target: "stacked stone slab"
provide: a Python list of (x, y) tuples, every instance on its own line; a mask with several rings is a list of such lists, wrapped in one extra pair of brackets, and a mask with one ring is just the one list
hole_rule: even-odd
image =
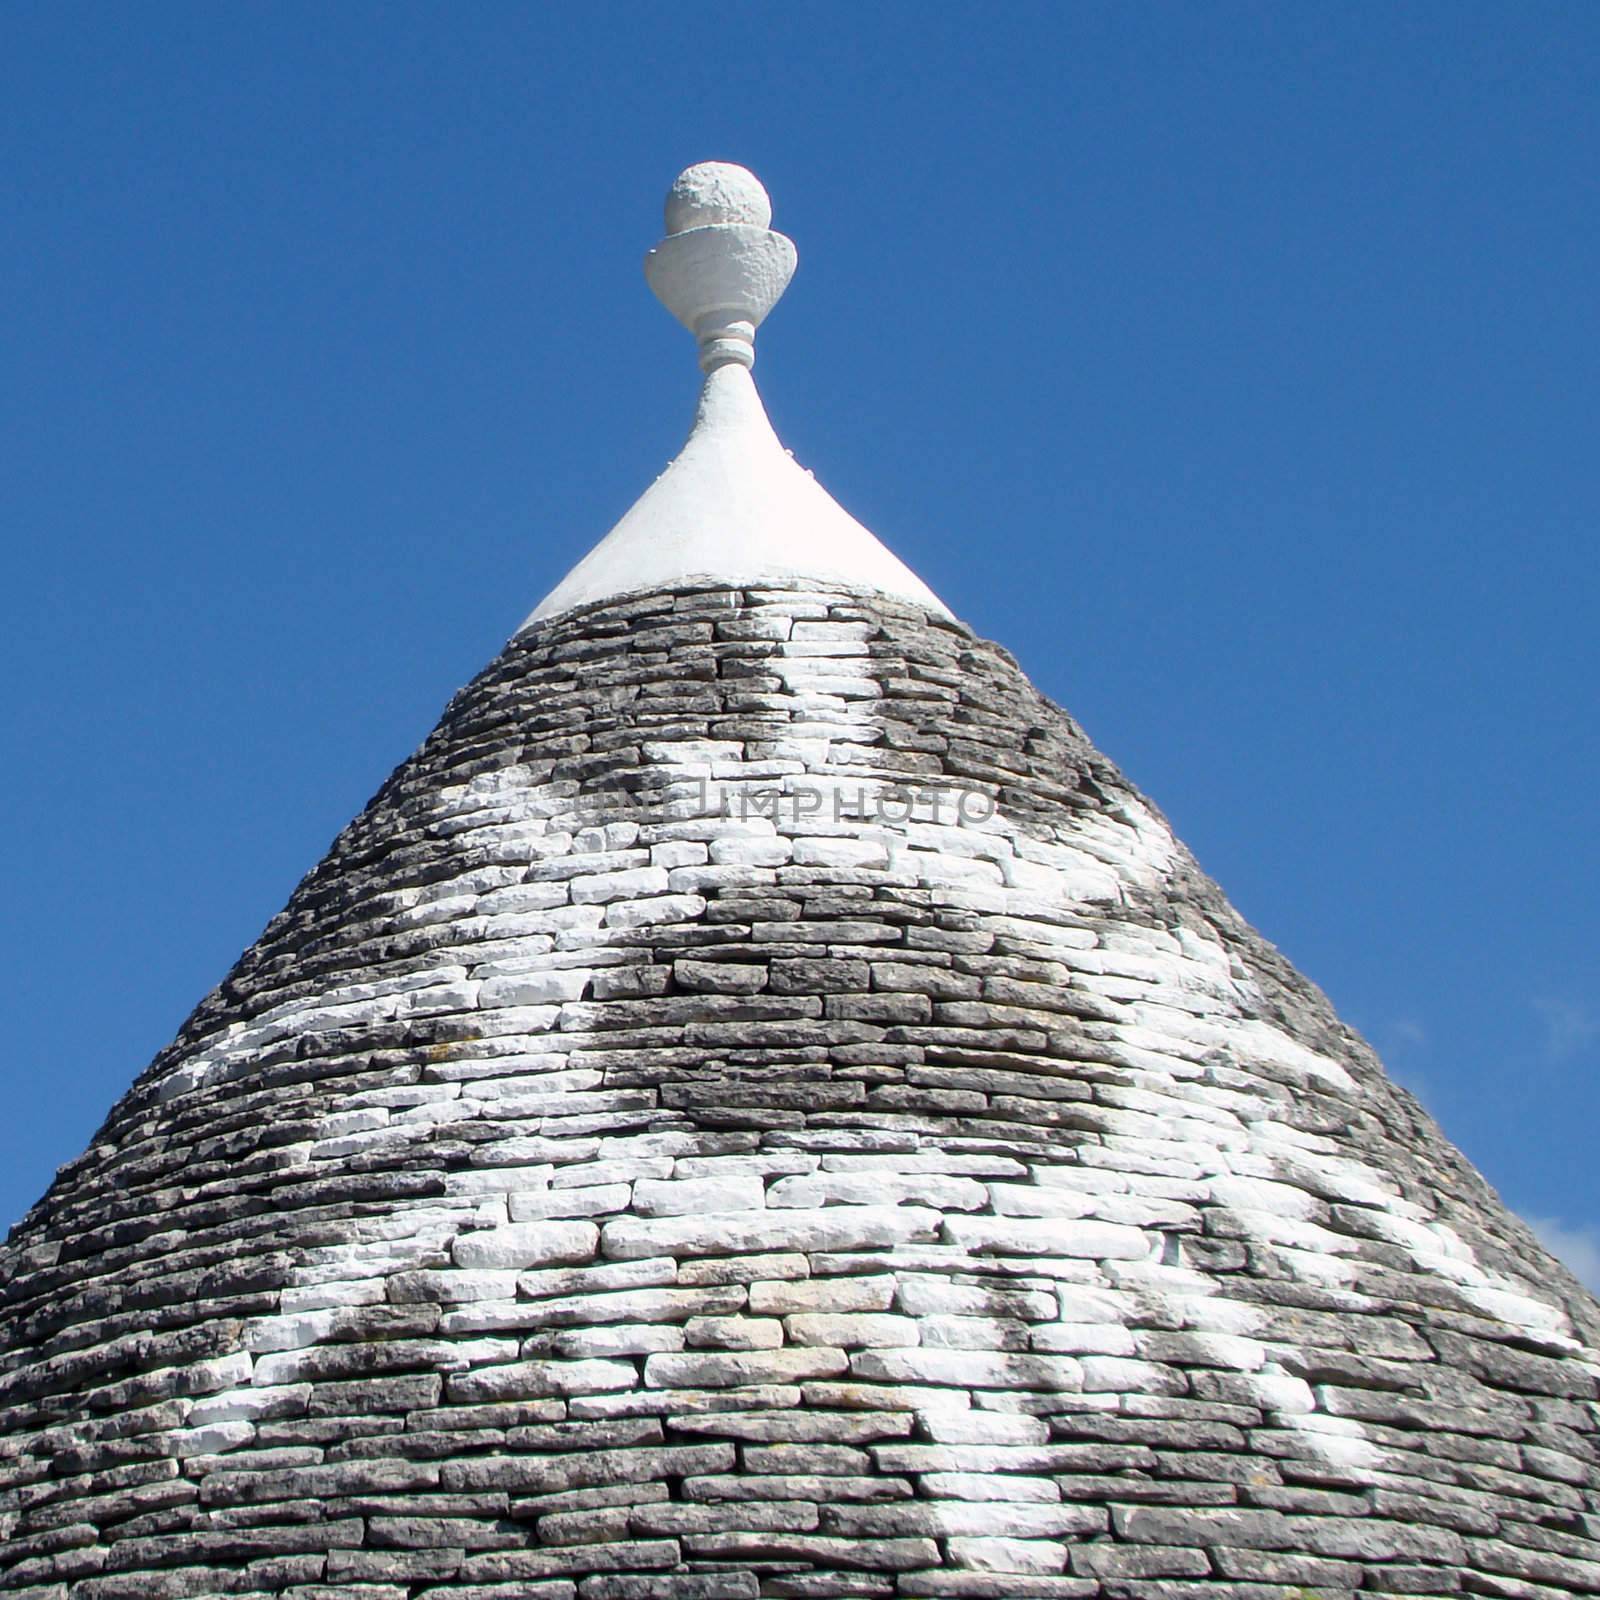
[(1305, 981), (1231, 909), (1153, 809), (999, 648), (932, 611), (843, 588), (698, 586), (602, 602), (530, 627), (463, 693), (12, 1235), (1, 1258), (0, 1453), (5, 1538), (0, 1591), (39, 1600), (594, 1600), (884, 1596), (1286, 1599), (1376, 1593), (1542, 1600), (1600, 1591), (1599, 1312)]

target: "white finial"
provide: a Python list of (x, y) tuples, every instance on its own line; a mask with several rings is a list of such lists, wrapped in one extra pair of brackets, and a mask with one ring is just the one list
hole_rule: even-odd
[(645, 258), (646, 277), (657, 298), (699, 339), (701, 368), (708, 372), (728, 362), (752, 366), (754, 332), (785, 291), (797, 265), (796, 249), (788, 237), (770, 230), (771, 204), (764, 187), (747, 169), (728, 163), (706, 162), (687, 168), (670, 187), (665, 208), (667, 235)]

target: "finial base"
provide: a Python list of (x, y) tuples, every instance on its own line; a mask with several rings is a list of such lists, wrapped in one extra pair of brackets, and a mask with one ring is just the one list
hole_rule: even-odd
[(754, 329), (748, 322), (729, 328), (720, 328), (712, 332), (700, 334), (699, 363), (702, 371), (708, 373), (723, 365), (736, 364), (749, 368), (753, 367), (755, 359), (754, 344)]
[(755, 330), (785, 291), (797, 264), (796, 248), (785, 235), (747, 224), (710, 224), (666, 236), (645, 258), (645, 274), (652, 290), (672, 314), (701, 341), (701, 365), (709, 371), (710, 346), (744, 342), (747, 353), (718, 352), (715, 364), (732, 359), (751, 366)]

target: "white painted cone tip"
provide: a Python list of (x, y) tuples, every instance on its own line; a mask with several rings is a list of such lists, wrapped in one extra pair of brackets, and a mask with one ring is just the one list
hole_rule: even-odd
[(522, 627), (609, 598), (708, 583), (730, 585), (819, 583), (880, 592), (948, 617), (951, 613), (921, 579), (831, 498), (810, 473), (799, 467), (774, 434), (749, 372), (756, 329), (786, 289), (797, 259), (791, 240), (770, 230), (771, 200), (755, 175), (730, 163), (706, 162), (686, 169), (673, 184), (666, 201), (667, 236), (646, 256), (646, 276), (658, 298), (697, 338), (706, 377), (694, 426), (681, 453), (612, 530), (534, 610)]
[(849, 515), (784, 448), (773, 431), (749, 370), (732, 362), (707, 375), (693, 431), (678, 457), (612, 530), (532, 613), (530, 623), (606, 598), (701, 583), (751, 584), (820, 582), (882, 592), (949, 616), (937, 596), (866, 528)]

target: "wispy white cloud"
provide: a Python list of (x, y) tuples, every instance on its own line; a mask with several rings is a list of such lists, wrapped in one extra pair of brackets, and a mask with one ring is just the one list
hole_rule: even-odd
[(1414, 1095), (1418, 1100), (1431, 1107), (1432, 1088), (1428, 1077), (1419, 1064), (1428, 1054), (1429, 1034), (1425, 1025), (1414, 1016), (1388, 1020), (1376, 1031), (1375, 1042), (1391, 1079)]
[(1548, 1058), (1559, 1061), (1572, 1058), (1600, 1041), (1600, 1017), (1591, 1006), (1573, 999), (1546, 995), (1533, 998), (1532, 1005), (1544, 1025), (1544, 1049)]
[(1388, 1033), (1391, 1049), (1397, 1051), (1417, 1050), (1426, 1047), (1429, 1036), (1424, 1025), (1415, 1018), (1402, 1018), (1389, 1024)]
[(1600, 1293), (1600, 1225), (1569, 1225), (1558, 1218), (1528, 1218), (1529, 1225), (1548, 1250), (1562, 1260), (1583, 1283), (1596, 1293)]

